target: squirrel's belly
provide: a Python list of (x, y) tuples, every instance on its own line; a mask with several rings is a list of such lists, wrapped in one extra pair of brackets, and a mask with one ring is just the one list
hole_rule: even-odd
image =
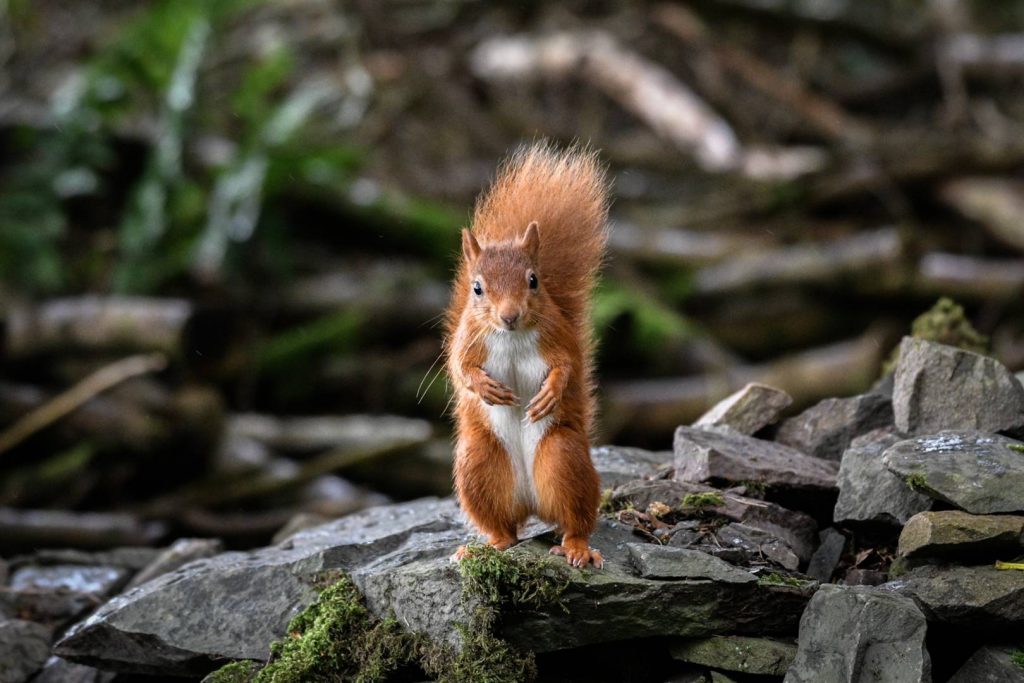
[(484, 406), (493, 432), (508, 452), (515, 476), (517, 498), (535, 510), (537, 498), (533, 472), (536, 448), (553, 420), (550, 415), (533, 424), (526, 416), (525, 407), (539, 390), (549, 370), (539, 351), (537, 330), (522, 331), (494, 331), (486, 339), (488, 357), (483, 366), (488, 375), (510, 387), (520, 401), (518, 406)]

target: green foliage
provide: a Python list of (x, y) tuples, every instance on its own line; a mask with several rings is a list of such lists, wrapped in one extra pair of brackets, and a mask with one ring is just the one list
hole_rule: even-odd
[(725, 501), (722, 495), (717, 492), (702, 492), (700, 493), (693, 493), (685, 495), (682, 500), (682, 506), (687, 509), (702, 511), (710, 507), (715, 507), (723, 505)]
[(913, 491), (918, 492), (926, 490), (927, 485), (927, 481), (924, 475), (920, 473), (912, 473), (905, 478), (906, 485)]
[[(359, 683), (386, 681), (396, 672), (414, 662), (418, 650), (416, 639), (405, 633), (394, 618), (376, 620), (367, 610), (357, 589), (348, 577), (343, 576), (322, 591), (318, 599), (290, 622), (287, 638), (272, 645), (270, 662), (254, 676), (247, 678), (224, 678), (217, 681), (253, 680), (259, 683), (300, 683), (306, 681), (355, 681)], [(236, 668), (224, 675), (236, 675), (240, 670)]]
[(536, 667), (532, 653), (520, 651), (495, 635), (503, 608), (542, 608), (557, 604), (569, 581), (563, 563), (515, 549), (503, 553), (489, 546), (471, 545), (459, 567), (465, 604), (472, 603), (470, 623), (457, 626), (463, 642), (458, 652), (448, 644), (430, 643), (425, 638), (405, 632), (395, 618), (377, 619), (368, 611), (351, 579), (339, 573), (324, 577), (319, 598), (290, 622), (287, 637), (271, 646), (271, 660), (263, 669), (253, 662), (236, 662), (226, 665), (206, 679), (215, 683), (300, 683), (306, 681), (352, 681), (366, 683), (389, 681), (401, 670), (417, 665), (441, 683), (511, 683), (535, 678)]
[(1020, 668), (1024, 669), (1024, 649), (1019, 648), (1014, 650), (1010, 654), (1010, 658), (1013, 663)]
[(609, 280), (603, 280), (596, 291), (593, 313), (595, 328), (603, 335), (612, 322), (622, 316), (630, 316), (632, 324), (632, 344), (639, 349), (661, 349), (665, 344), (678, 342), (688, 339), (693, 333), (692, 324), (680, 314), (656, 300), (633, 288), (628, 288)]
[(248, 683), (254, 679), (258, 673), (260, 668), (260, 664), (256, 662), (245, 660), (228, 663), (205, 677), (202, 683)]
[(774, 572), (769, 572), (759, 578), (759, 585), (768, 586), (787, 586), (801, 588), (814, 582), (795, 577)]
[(564, 563), (548, 557), (540, 557), (521, 548), (500, 551), (489, 545), (468, 545), (458, 567), (466, 594), (494, 607), (535, 608), (557, 604), (569, 582)]
[[(912, 323), (911, 336), (943, 344), (982, 354), (990, 353), (988, 338), (978, 333), (966, 316), (963, 307), (946, 297), (942, 297), (930, 309), (919, 316)], [(898, 347), (892, 353), (883, 366), (883, 374), (887, 374), (895, 370), (898, 359)]]

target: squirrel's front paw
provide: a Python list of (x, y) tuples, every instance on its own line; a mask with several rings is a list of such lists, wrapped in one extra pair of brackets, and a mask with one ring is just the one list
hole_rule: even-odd
[(487, 405), (518, 405), (518, 398), (508, 386), (499, 381), (492, 378), (483, 371), (479, 371), (473, 378), (470, 387)]
[(546, 382), (532, 399), (526, 408), (526, 414), (531, 422), (537, 422), (550, 414), (557, 406), (560, 400), (560, 393)]

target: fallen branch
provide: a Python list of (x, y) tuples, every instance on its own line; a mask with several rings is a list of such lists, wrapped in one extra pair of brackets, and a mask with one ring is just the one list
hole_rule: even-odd
[(865, 125), (855, 121), (837, 104), (808, 90), (800, 81), (779, 71), (770, 64), (742, 48), (726, 43), (712, 33), (698, 15), (679, 4), (660, 4), (654, 10), (652, 16), (654, 21), (684, 43), (701, 49), (712, 56), (719, 67), (734, 74), (743, 80), (746, 85), (775, 100), (830, 139), (860, 141), (868, 138), (869, 132)]
[(903, 253), (902, 241), (896, 228), (883, 228), (870, 232), (862, 233), (824, 243), (807, 243), (794, 246), (748, 253), (731, 260), (703, 268), (696, 273), (693, 285), (695, 292), (701, 294), (720, 294), (769, 285), (819, 284), (837, 282), (840, 277), (856, 273), (876, 271), (899, 262)]
[(166, 367), (167, 361), (165, 355), (159, 353), (134, 356), (120, 360), (96, 371), (72, 387), (31, 412), (0, 433), (0, 454), (11, 449), (32, 435), (70, 413), (97, 395), (133, 377), (159, 371)]
[(185, 326), (192, 313), (192, 305), (185, 300), (132, 297), (108, 297), (85, 296), (77, 298), (54, 299), (35, 306), (18, 307), (11, 311), (6, 324), (6, 350), (12, 357), (75, 348), (93, 351), (112, 351), (128, 349), (142, 351), (157, 351), (171, 354), (179, 351)]
[(805, 405), (826, 397), (856, 393), (866, 388), (877, 375), (881, 355), (885, 350), (882, 342), (883, 334), (870, 332), (861, 338), (796, 354), (762, 365), (743, 366), (697, 376), (623, 382), (608, 385), (604, 390), (605, 406), (601, 413), (605, 416), (605, 429), (609, 438), (627, 430), (632, 434), (669, 431), (682, 424), (688, 424), (698, 418), (715, 403), (751, 381), (781, 388), (793, 397), (795, 406)]
[(942, 252), (926, 253), (919, 262), (916, 287), (925, 293), (954, 296), (958, 298), (971, 298), (995, 300), (1012, 300), (1024, 294), (1024, 259), (989, 259)]
[(471, 66), (477, 75), (487, 80), (556, 80), (576, 75), (607, 95), (684, 153), (691, 154), (703, 169), (712, 172), (735, 171), (758, 177), (790, 177), (819, 169), (823, 162), (822, 156), (806, 149), (746, 150), (729, 124), (692, 90), (663, 67), (621, 46), (615, 38), (604, 32), (564, 32), (537, 38), (525, 36), (491, 38), (480, 44), (471, 56)]

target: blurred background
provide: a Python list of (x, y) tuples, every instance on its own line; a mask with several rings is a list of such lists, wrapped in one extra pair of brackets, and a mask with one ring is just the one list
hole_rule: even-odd
[(610, 258), (595, 303), (603, 416), (598, 442), (669, 449), (673, 430), (749, 380), (767, 382), (793, 394), (793, 413), (825, 397), (858, 393), (880, 379), (890, 351), (915, 318), (944, 296), (942, 325), (963, 331), (965, 315), (980, 332), (968, 341), (1020, 371), (1024, 358), (1024, 1), (697, 0), (693, 2), (408, 0), (152, 1), (0, 0), (0, 553), (44, 546), (154, 545), (182, 535), (217, 536), (236, 548), (267, 542), (285, 523), (302, 524), (376, 503), (450, 491), (450, 434), (439, 322), (463, 224), (500, 158), (524, 140), (587, 141), (601, 150), (616, 180)]

